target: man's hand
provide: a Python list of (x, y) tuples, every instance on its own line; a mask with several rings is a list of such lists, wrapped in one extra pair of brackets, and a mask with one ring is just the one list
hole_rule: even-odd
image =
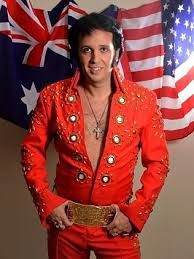
[(116, 211), (116, 212), (115, 216), (113, 220), (110, 224), (105, 227), (110, 235), (114, 236), (121, 235), (129, 235), (129, 234), (132, 230), (132, 226), (128, 218), (122, 213), (117, 205), (113, 204), (112, 206)]
[(65, 207), (67, 206), (69, 201), (66, 201), (66, 202), (54, 209), (50, 215), (48, 216), (48, 220), (51, 224), (55, 224), (53, 225), (57, 228), (63, 229), (61, 230), (66, 229), (64, 228), (70, 226), (74, 223), (70, 221), (67, 216), (65, 211)]

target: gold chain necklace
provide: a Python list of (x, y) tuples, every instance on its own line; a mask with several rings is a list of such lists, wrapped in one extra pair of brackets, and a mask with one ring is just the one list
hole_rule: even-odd
[(96, 140), (97, 140), (101, 137), (102, 137), (104, 133), (104, 129), (100, 127), (100, 124), (103, 117), (105, 113), (106, 109), (108, 105), (108, 100), (103, 111), (101, 115), (99, 121), (97, 118), (92, 106), (90, 101), (89, 98), (86, 93), (85, 88), (84, 89), (84, 93), (85, 95), (91, 110), (94, 118), (96, 122), (96, 126), (93, 130), (92, 132), (96, 134)]

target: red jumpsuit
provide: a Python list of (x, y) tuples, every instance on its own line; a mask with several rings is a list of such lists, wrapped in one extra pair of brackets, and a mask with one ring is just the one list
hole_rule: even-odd
[[(52, 210), (67, 200), (71, 200), (83, 204), (106, 205), (117, 204), (122, 212), (130, 219), (137, 232), (141, 231), (151, 212), (154, 204), (163, 185), (168, 171), (168, 154), (160, 111), (157, 105), (155, 96), (153, 92), (133, 82), (120, 79), (117, 71), (113, 69), (113, 78), (116, 88), (112, 98), (110, 110), (108, 128), (105, 145), (96, 172), (93, 172), (86, 150), (84, 135), (84, 121), (80, 97), (76, 86), (80, 75), (78, 71), (73, 78), (60, 81), (44, 88), (40, 94), (39, 99), (32, 118), (30, 129), (22, 144), (22, 163), (26, 181), (31, 192), (41, 220), (44, 226), (48, 227), (46, 219)], [(93, 249), (100, 258), (123, 258), (136, 259), (140, 258), (139, 246), (137, 233), (123, 238), (119, 236), (112, 238), (108, 237), (106, 232), (101, 227), (87, 227), (74, 225), (63, 231), (48, 229), (49, 259), (80, 258), (87, 258), (88, 249)], [(56, 193), (51, 192), (47, 179), (47, 172), (45, 167), (47, 146), (53, 137), (59, 159), (56, 170), (56, 177), (55, 181)], [(132, 197), (134, 170), (137, 161), (138, 153), (141, 148), (142, 163), (145, 168), (141, 178), (142, 188), (136, 191), (134, 200), (130, 201)], [(65, 250), (65, 246), (74, 247), (74, 249)]]

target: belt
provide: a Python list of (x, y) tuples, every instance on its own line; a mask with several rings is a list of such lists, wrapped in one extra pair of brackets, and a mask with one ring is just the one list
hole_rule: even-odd
[(67, 212), (67, 217), (71, 220), (76, 224), (84, 225), (89, 226), (105, 226), (108, 224), (112, 221), (114, 217), (116, 212), (114, 208), (110, 206), (101, 206), (89, 205), (81, 204), (70, 201), (68, 204), (66, 214)]

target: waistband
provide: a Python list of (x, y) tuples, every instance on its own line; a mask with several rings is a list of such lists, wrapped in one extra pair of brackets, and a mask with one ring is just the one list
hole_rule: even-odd
[(105, 226), (109, 224), (113, 219), (115, 215), (116, 211), (114, 207), (108, 206), (101, 206), (89, 205), (77, 203), (70, 201), (68, 204), (66, 214), (67, 212), (67, 217), (71, 220), (76, 224), (90, 226)]

